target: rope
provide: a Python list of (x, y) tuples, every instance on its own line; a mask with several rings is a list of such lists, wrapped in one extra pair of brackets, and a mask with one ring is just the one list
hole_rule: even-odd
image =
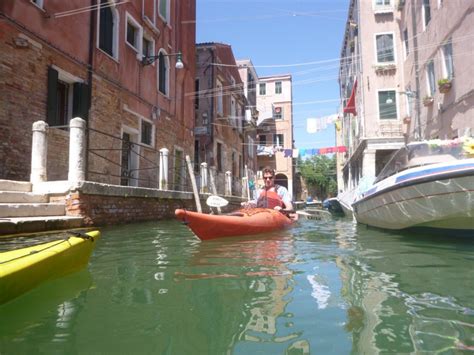
[[(69, 237), (61, 239), (58, 242), (52, 245), (47, 246), (42, 249), (33, 250), (26, 254), (8, 260), (2, 261), (1, 260), (0, 265), (8, 263), (29, 256), (36, 254), (54, 247), (68, 241), (72, 237)], [(94, 238), (86, 233), (73, 231), (67, 231), (68, 234), (70, 234), (75, 237), (82, 238), (85, 240), (89, 240), (94, 243)], [(38, 246), (40, 245), (42, 244), (38, 244)]]

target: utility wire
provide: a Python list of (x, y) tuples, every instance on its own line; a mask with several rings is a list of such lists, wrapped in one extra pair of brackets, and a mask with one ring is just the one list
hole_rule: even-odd
[(105, 4), (99, 3), (98, 4), (85, 7), (66, 11), (60, 12), (53, 14), (54, 19), (55, 18), (59, 18), (78, 14), (92, 11), (103, 8), (113, 7), (130, 2), (128, 0), (120, 2), (114, 3), (107, 2), (109, 3)]

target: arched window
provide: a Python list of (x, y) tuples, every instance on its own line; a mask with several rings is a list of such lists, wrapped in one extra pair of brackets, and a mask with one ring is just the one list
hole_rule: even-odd
[(162, 50), (160, 50), (158, 61), (158, 91), (165, 95), (168, 95), (169, 79), (169, 59), (166, 55), (166, 53)]
[(100, 10), (98, 18), (99, 23), (98, 30), (98, 47), (105, 52), (114, 58), (118, 58), (118, 26), (119, 18), (118, 13), (113, 4), (115, 3), (106, 0), (101, 0), (100, 5)]

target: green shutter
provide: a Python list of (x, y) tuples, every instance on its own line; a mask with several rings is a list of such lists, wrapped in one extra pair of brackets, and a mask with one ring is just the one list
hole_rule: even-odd
[(89, 119), (88, 118), (89, 108), (89, 86), (83, 83), (74, 83), (73, 88), (73, 106), (72, 117), (80, 117), (85, 120)]
[(54, 69), (48, 66), (48, 76), (47, 83), (48, 87), (47, 96), (47, 117), (46, 122), (51, 126), (55, 126), (59, 125), (59, 120), (57, 108), (57, 92), (58, 76), (58, 72)]

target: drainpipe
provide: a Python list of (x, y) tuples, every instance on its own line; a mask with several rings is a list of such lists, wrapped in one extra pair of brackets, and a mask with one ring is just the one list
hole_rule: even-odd
[[(88, 181), (88, 161), (89, 141), (90, 137), (89, 130), (89, 123), (91, 115), (92, 90), (93, 68), (94, 44), (95, 22), (96, 24), (94, 13), (99, 14), (100, 8), (96, 9), (97, 10), (90, 11), (90, 19), (89, 48), (88, 71), (88, 79), (87, 79), (89, 86), (88, 95), (88, 99), (89, 111), (88, 118), (86, 122), (86, 134), (85, 159), (85, 180)], [(91, 0), (90, 4), (92, 9), (94, 9), (96, 5), (96, 0)]]
[[(210, 135), (210, 140), (206, 146), (206, 151), (209, 145), (213, 145), (214, 140), (213, 139), (214, 134), (213, 130), (214, 112), (214, 95), (211, 95), (211, 103), (210, 116), (208, 122), (208, 128)], [(211, 79), (212, 87), (214, 87), (215, 81), (215, 65), (212, 65), (211, 70)], [(211, 53), (211, 63), (215, 63), (215, 54), (213, 49), (209, 47), (209, 49)], [(206, 152), (204, 153), (207, 155)]]
[(419, 70), (419, 66), (418, 59), (419, 61), (418, 50), (417, 27), (416, 15), (415, 10), (415, 0), (411, 0), (411, 11), (413, 34), (414, 58), (415, 80), (415, 121), (416, 127), (415, 136), (415, 140), (422, 140), (422, 129), (420, 119), (420, 87)]

